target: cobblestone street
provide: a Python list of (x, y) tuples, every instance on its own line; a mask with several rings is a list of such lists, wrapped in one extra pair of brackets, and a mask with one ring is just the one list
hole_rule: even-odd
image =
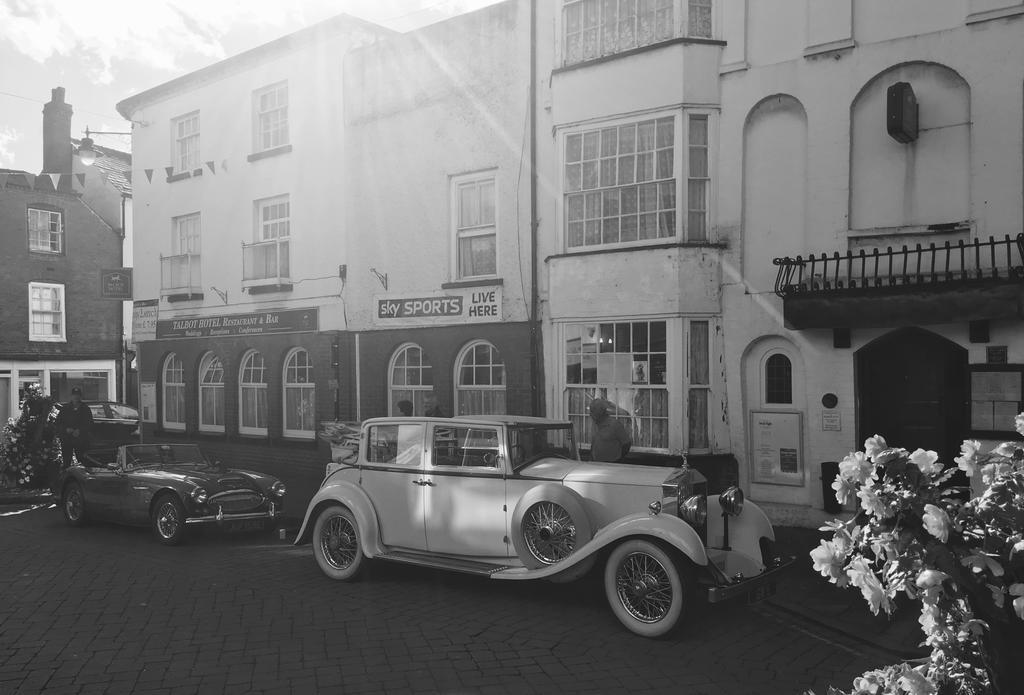
[(797, 693), (810, 686), (822, 695), (828, 683), (846, 685), (866, 668), (891, 662), (887, 655), (795, 619), (767, 605), (702, 608), (672, 641), (648, 641), (626, 632), (611, 615), (595, 575), (575, 584), (509, 583), (387, 564), (373, 564), (360, 583), (330, 583), (315, 565), (308, 547), (297, 548), (269, 536), (201, 534), (177, 549), (159, 546), (146, 530), (100, 525), (75, 530), (66, 526), (57, 508), (41, 508), (0, 518), (0, 693), (89, 693), (406, 692), (477, 693), (532, 692), (678, 692), (691, 694)]

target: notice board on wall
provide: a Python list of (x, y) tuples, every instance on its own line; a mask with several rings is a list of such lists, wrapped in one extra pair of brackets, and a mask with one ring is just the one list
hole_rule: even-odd
[(753, 482), (758, 483), (803, 486), (805, 465), (802, 442), (802, 416), (800, 412), (751, 411), (749, 418), (749, 432)]

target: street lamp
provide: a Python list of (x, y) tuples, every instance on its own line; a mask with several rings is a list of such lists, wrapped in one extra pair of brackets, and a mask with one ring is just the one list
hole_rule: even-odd
[(77, 153), (83, 166), (91, 166), (95, 161), (98, 154), (93, 140), (90, 136), (95, 134), (108, 135), (132, 135), (132, 132), (112, 131), (91, 131), (86, 127), (85, 132), (85, 136), (81, 141)]

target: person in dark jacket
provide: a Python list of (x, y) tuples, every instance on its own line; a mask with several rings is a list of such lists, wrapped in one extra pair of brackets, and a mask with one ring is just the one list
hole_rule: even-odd
[(593, 422), (591, 434), (591, 457), (593, 461), (621, 462), (631, 448), (632, 441), (630, 436), (621, 422), (609, 415), (611, 404), (606, 400), (597, 398), (590, 403), (589, 410)]
[(80, 463), (84, 463), (83, 457), (88, 450), (91, 442), (93, 420), (90, 408), (82, 402), (82, 392), (78, 386), (72, 388), (70, 402), (63, 404), (56, 420), (56, 433), (61, 441), (61, 457), (65, 468), (73, 464), (73, 458), (77, 458)]

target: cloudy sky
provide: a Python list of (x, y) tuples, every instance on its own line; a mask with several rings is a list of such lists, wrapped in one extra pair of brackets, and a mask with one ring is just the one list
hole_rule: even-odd
[[(493, 0), (0, 0), (0, 168), (16, 168), (38, 173), (42, 165), (42, 105), (49, 100), (51, 87), (63, 86), (74, 109), (72, 136), (80, 136), (87, 126), (92, 130), (127, 131), (129, 125), (118, 116), (114, 105), (123, 98), (334, 15), (344, 12), (402, 32), (497, 2)], [(127, 138), (96, 136), (97, 144), (127, 149)]]

